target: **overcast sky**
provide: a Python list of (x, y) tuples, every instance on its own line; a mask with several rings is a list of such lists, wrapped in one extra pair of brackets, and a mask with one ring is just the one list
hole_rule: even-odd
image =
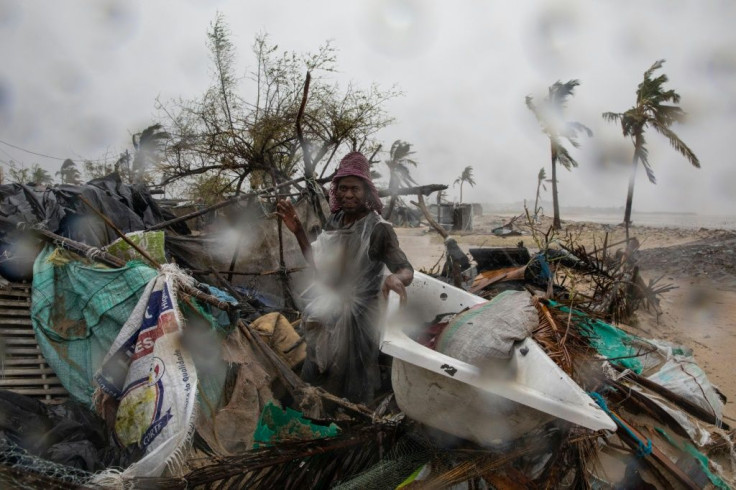
[[(386, 88), (396, 85), (405, 95), (385, 105), (397, 122), (378, 135), (386, 148), (397, 138), (413, 143), (419, 168), (414, 172), (419, 183), (451, 183), (466, 165), (473, 165), (477, 187), (464, 190), (464, 201), (508, 202), (534, 198), (537, 172), (543, 165), (549, 174), (549, 145), (523, 100), (527, 94), (542, 99), (551, 83), (577, 78), (582, 82), (568, 106), (567, 117), (587, 124), (596, 134), (592, 139), (581, 137), (582, 149), (573, 153), (581, 167), (559, 173), (561, 205), (624, 206), (632, 148), (617, 126), (601, 120), (603, 111), (623, 112), (635, 103), (635, 90), (645, 70), (657, 59), (667, 59), (664, 69), (690, 118), (674, 129), (701, 159), (702, 169), (695, 169), (657, 134), (648, 135), (650, 157), (659, 183), (652, 186), (640, 172), (634, 196), (634, 211), (691, 211), (714, 214), (736, 214), (736, 168), (732, 140), (736, 133), (736, 3), (730, 1), (574, 1), (524, 2), (399, 0), (313, 1), (118, 1), (0, 0), (0, 141), (0, 166), (12, 160), (30, 165), (37, 162), (54, 173), (62, 161), (30, 154), (4, 143), (57, 158), (88, 159), (111, 158), (130, 145), (130, 135), (155, 122), (155, 100), (199, 96), (211, 81), (205, 34), (217, 11), (223, 12), (232, 32), (241, 75), (254, 67), (250, 47), (257, 32), (266, 32), (281, 48), (304, 52), (331, 39), (338, 52), (339, 82), (368, 87), (373, 81)], [(458, 197), (458, 188), (450, 188), (449, 197)]]

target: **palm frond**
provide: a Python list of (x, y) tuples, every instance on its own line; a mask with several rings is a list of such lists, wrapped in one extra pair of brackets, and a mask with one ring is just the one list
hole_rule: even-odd
[(605, 112), (601, 114), (603, 115), (602, 116), (605, 121), (612, 122), (616, 122), (616, 123), (620, 122), (624, 115), (621, 113)]
[(634, 158), (642, 163), (646, 173), (649, 180), (652, 184), (656, 184), (656, 178), (654, 174), (653, 170), (648, 160), (648, 150), (646, 146), (646, 140), (643, 133), (639, 136), (639, 146), (635, 146), (635, 151)]
[(573, 168), (578, 167), (578, 163), (576, 161), (569, 153), (567, 149), (563, 146), (558, 144), (556, 149), (557, 155), (557, 162), (569, 171)]
[(223, 489), (236, 488), (329, 488), (339, 481), (347, 479), (374, 465), (396, 440), (398, 427), (394, 424), (379, 423), (359, 429), (349, 431), (339, 436), (308, 441), (282, 442), (277, 446), (249, 451), (243, 454), (217, 459), (188, 473), (185, 478), (189, 488), (203, 486)]
[(698, 158), (686, 144), (670, 129), (665, 125), (661, 124), (654, 120), (651, 124), (654, 129), (668, 139), (672, 147), (684, 156), (691, 164), (697, 168), (700, 168), (700, 163)]
[(592, 137), (593, 133), (591, 129), (585, 125), (579, 122), (575, 121), (571, 121), (566, 123), (565, 134), (569, 134), (576, 135), (581, 132), (586, 134), (588, 137)]
[(390, 152), (390, 156), (391, 160), (395, 161), (399, 161), (404, 159), (408, 156), (413, 153), (411, 150), (411, 144), (407, 142), (400, 140), (396, 140), (392, 145)]
[(666, 60), (665, 59), (661, 59), (654, 62), (649, 69), (646, 70), (644, 74), (644, 79), (649, 79), (654, 71), (661, 68)]
[(675, 122), (680, 122), (684, 120), (686, 113), (678, 106), (664, 105), (660, 105), (657, 112), (654, 115), (654, 119), (658, 122), (666, 126), (669, 126)]
[(549, 88), (549, 101), (560, 109), (562, 109), (568, 97), (574, 96), (574, 89), (581, 83), (576, 78), (563, 83), (558, 81)]

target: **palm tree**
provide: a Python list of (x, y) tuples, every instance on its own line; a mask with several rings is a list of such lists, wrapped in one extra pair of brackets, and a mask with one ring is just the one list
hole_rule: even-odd
[(411, 177), (409, 166), (417, 167), (417, 163), (409, 157), (415, 153), (411, 149), (411, 144), (401, 140), (396, 140), (392, 145), (390, 152), (389, 159), (385, 162), (389, 170), (389, 191), (391, 196), (389, 205), (384, 214), (384, 219), (389, 219), (394, 209), (397, 198), (397, 193), (400, 187), (405, 186), (416, 185), (416, 181)]
[(49, 173), (45, 169), (41, 168), (39, 164), (34, 164), (31, 169), (30, 181), (38, 185), (51, 184), (53, 181), (53, 179)]
[(669, 80), (665, 74), (652, 78), (653, 72), (661, 68), (665, 60), (657, 60), (644, 74), (643, 81), (639, 84), (636, 93), (636, 104), (624, 113), (617, 113), (607, 112), (602, 115), (605, 120), (620, 123), (624, 137), (631, 137), (634, 147), (633, 163), (628, 188), (624, 220), (627, 238), (630, 223), (636, 170), (640, 160), (651, 183), (656, 184), (656, 180), (648, 159), (648, 151), (644, 134), (646, 128), (651, 126), (654, 130), (667, 138), (671, 146), (685, 157), (695, 168), (700, 168), (699, 160), (691, 150), (669, 127), (674, 123), (684, 120), (685, 112), (675, 104), (679, 103), (680, 95), (673, 90), (664, 90), (663, 85)]
[(551, 162), (551, 176), (554, 214), (553, 223), (553, 229), (561, 229), (557, 184), (556, 163), (560, 164), (568, 170), (579, 165), (563, 145), (561, 140), (565, 139), (575, 148), (580, 147), (576, 137), (580, 131), (585, 132), (589, 137), (593, 135), (592, 131), (586, 126), (581, 123), (573, 121), (564, 121), (563, 114), (567, 98), (573, 95), (575, 87), (579, 85), (579, 81), (574, 79), (563, 84), (559, 80), (548, 88), (548, 95), (540, 106), (535, 105), (532, 96), (527, 96), (525, 100), (528, 108), (533, 112), (543, 131), (550, 140)]
[(472, 188), (476, 183), (473, 178), (472, 171), (473, 173), (473, 166), (466, 166), (462, 173), (461, 173), (460, 177), (455, 180), (453, 185), (460, 184), (460, 203), (462, 203), (463, 197), (462, 198), (463, 183), (468, 183)]
[(68, 184), (77, 185), (81, 184), (81, 175), (74, 162), (70, 158), (63, 161), (59, 171), (54, 175), (60, 176), (61, 184)]
[(538, 183), (537, 181), (537, 186), (535, 202), (534, 209), (534, 214), (535, 220), (538, 215), (540, 209), (538, 205), (540, 196), (540, 189), (547, 190), (544, 184), (546, 180), (546, 173), (544, 167), (541, 167), (537, 177)]
[(132, 143), (135, 149), (135, 153), (131, 165), (131, 183), (142, 183), (145, 179), (146, 172), (161, 161), (163, 157), (165, 142), (171, 138), (170, 134), (164, 130), (162, 124), (155, 124), (148, 127), (139, 133), (132, 135)]

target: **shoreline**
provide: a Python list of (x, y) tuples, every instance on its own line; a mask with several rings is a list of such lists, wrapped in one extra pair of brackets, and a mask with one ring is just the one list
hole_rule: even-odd
[[(736, 231), (736, 215), (724, 215), (668, 212), (633, 212), (632, 217), (632, 227), (638, 227), (686, 229), (691, 230), (702, 228), (713, 230), (721, 230)], [(563, 226), (567, 223), (594, 223), (602, 225), (623, 227), (623, 212), (613, 213), (587, 211), (585, 212), (576, 212), (562, 213), (561, 218)], [(518, 213), (507, 211), (488, 213), (478, 218), (485, 219), (495, 216), (500, 224), (504, 221), (523, 214), (523, 210)], [(552, 219), (545, 214), (544, 218)]]

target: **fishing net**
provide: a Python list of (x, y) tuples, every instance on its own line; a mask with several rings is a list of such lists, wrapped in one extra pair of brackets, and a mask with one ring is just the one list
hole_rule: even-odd
[(7, 439), (0, 439), (0, 488), (77, 488), (83, 486), (93, 477), (93, 473), (52, 462), (40, 457), (32, 455), (25, 450)]

